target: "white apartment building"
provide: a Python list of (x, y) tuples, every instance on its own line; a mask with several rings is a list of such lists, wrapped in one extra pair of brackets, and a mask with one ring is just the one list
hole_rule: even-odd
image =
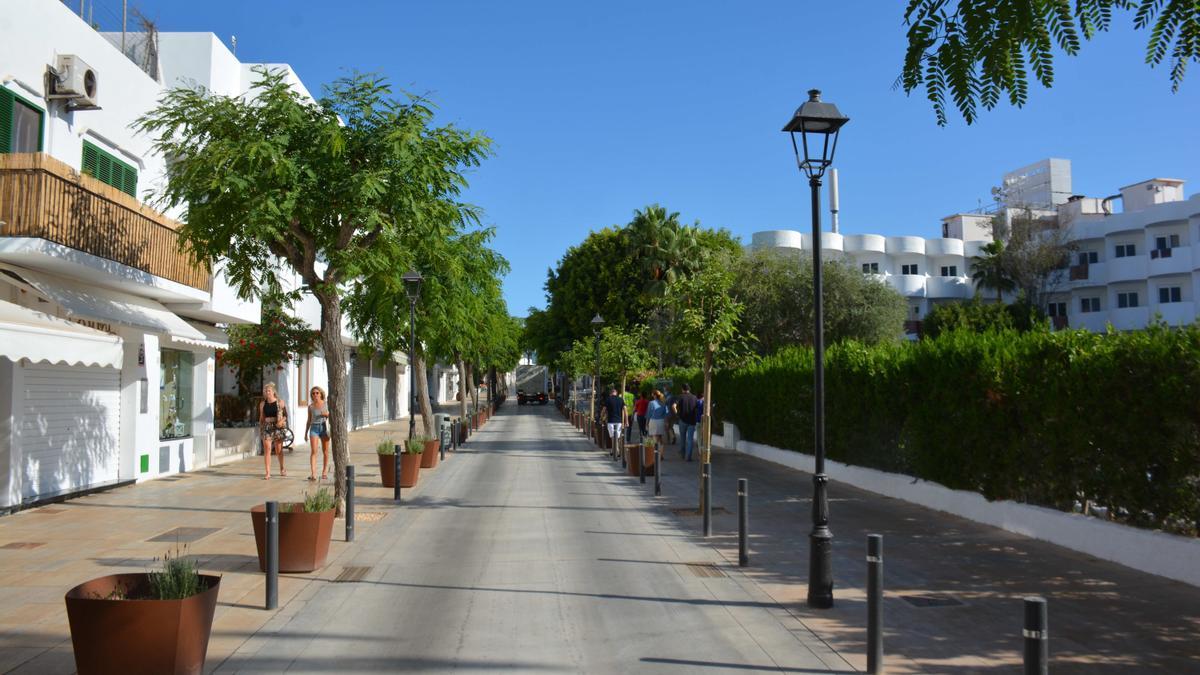
[[(1045, 309), (1056, 327), (1074, 327), (1103, 332), (1110, 324), (1119, 331), (1145, 327), (1156, 316), (1171, 325), (1188, 324), (1197, 319), (1195, 299), (1200, 296), (1200, 195), (1185, 200), (1181, 179), (1157, 178), (1129, 185), (1108, 198), (1090, 198), (1072, 194), (1069, 159), (1047, 159), (1005, 174), (998, 198), (1002, 201), (994, 212), (957, 213), (943, 218), (941, 238), (822, 232), (822, 256), (843, 260), (869, 274), (876, 275), (907, 298), (909, 311), (906, 333), (913, 337), (920, 329), (920, 321), (936, 304), (970, 299), (977, 292), (971, 278), (971, 261), (992, 238), (990, 224), (995, 215), (1008, 219), (1028, 211), (1039, 217), (1056, 218), (1072, 245), (1072, 266), (1050, 295)], [(812, 236), (796, 230), (772, 230), (753, 233), (750, 247), (811, 252)]]
[[(9, 0), (0, 29), (0, 512), (75, 493), (179, 473), (254, 451), (243, 429), (221, 429), (216, 423), (217, 396), (227, 393), (228, 379), (216, 364), (215, 351), (226, 347), (225, 325), (260, 321), (261, 305), (240, 300), (221, 274), (193, 264), (177, 250), (177, 214), (160, 214), (140, 201), (162, 186), (165, 163), (130, 125), (153, 107), (167, 88), (199, 85), (219, 94), (240, 95), (251, 89), (254, 74), (210, 33), (159, 33), (148, 50), (147, 35), (129, 35), (124, 53), (119, 35), (99, 33), (59, 1)], [(396, 358), (357, 359), (348, 331), (342, 331), (350, 370), (353, 419), (357, 426), (407, 414), (406, 389)], [(325, 384), (322, 354), (276, 372), (298, 437), (310, 384)], [(302, 307), (296, 310), (316, 329), (319, 316)], [(308, 93), (287, 65), (269, 66), (286, 70), (294, 87)]]

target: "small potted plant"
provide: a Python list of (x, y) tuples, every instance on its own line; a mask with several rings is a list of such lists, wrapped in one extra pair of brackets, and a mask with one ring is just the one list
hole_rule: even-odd
[(414, 438), (407, 441), (404, 447), (405, 451), (401, 457), (401, 472), (400, 477), (401, 487), (408, 488), (414, 487), (418, 481), (422, 460), (426, 445), (426, 440), (419, 438)]
[(439, 462), (440, 440), (436, 438), (430, 438), (426, 436), (418, 436), (412, 440), (422, 440), (423, 444), (422, 455), (420, 465), (421, 469), (429, 469), (436, 468)]
[(395, 466), (395, 446), (391, 439), (384, 439), (377, 444), (377, 453), (382, 485), (386, 488), (394, 488)]
[(220, 584), (220, 576), (201, 575), (194, 561), (180, 554), (177, 548), (175, 556), (165, 555), (159, 571), (108, 575), (85, 582), (67, 592), (65, 600), (77, 672), (83, 675), (90, 673), (199, 673), (203, 671)]
[[(335, 511), (334, 495), (329, 488), (322, 488), (313, 494), (305, 493), (303, 502), (280, 503), (279, 512), (279, 572), (311, 572), (323, 566), (328, 555)], [(260, 504), (250, 509), (261, 571), (266, 571), (266, 538), (265, 505)]]

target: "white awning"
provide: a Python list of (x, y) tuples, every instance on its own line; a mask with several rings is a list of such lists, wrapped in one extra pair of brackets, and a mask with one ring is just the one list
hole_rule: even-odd
[(56, 364), (121, 368), (123, 356), (122, 339), (66, 320), (4, 301), (0, 301), (0, 355), (15, 361), (21, 359)]
[(228, 349), (228, 337), (225, 331), (216, 327), (194, 322), (188, 321), (188, 324), (203, 334), (205, 338), (201, 340), (171, 335), (171, 340), (173, 343), (190, 345), (215, 349)]
[(205, 335), (155, 301), (120, 292), (94, 286), (90, 286), (20, 268), (4, 265), (3, 268), (13, 272), (38, 292), (62, 306), (68, 314), (78, 317), (116, 323), (141, 329), (153, 333), (165, 334), (173, 338), (205, 340)]

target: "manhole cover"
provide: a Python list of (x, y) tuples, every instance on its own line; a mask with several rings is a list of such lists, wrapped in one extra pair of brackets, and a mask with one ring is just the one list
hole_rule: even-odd
[(371, 571), (372, 567), (368, 566), (346, 566), (333, 581), (336, 583), (345, 583), (362, 581), (367, 574)]
[(147, 540), (149, 542), (167, 542), (192, 543), (219, 531), (222, 528), (184, 527), (180, 527), (168, 531)]
[(686, 565), (693, 575), (697, 577), (722, 577), (726, 576), (715, 564), (709, 563), (687, 563)]
[(355, 512), (355, 522), (377, 522), (383, 519), (386, 514), (382, 512)]
[(922, 608), (960, 606), (964, 604), (956, 598), (944, 596), (929, 596), (907, 595), (900, 597), (906, 602), (915, 607)]
[(32, 549), (40, 547), (44, 545), (44, 542), (11, 542), (0, 547), (0, 549), (11, 549), (9, 550), (18, 549)]
[[(683, 516), (698, 516), (703, 515), (699, 509), (685, 508), (674, 508), (670, 510), (676, 515)], [(724, 506), (716, 506), (711, 509), (711, 513), (716, 514), (728, 514), (729, 512)]]

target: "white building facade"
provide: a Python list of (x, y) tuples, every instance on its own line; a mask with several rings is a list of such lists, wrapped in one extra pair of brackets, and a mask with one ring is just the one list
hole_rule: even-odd
[[(1196, 299), (1200, 297), (1200, 195), (1185, 200), (1183, 180), (1156, 178), (1131, 185), (1104, 199), (1072, 195), (1069, 160), (1048, 159), (1005, 174), (997, 196), (1005, 201), (992, 213), (957, 213), (943, 218), (941, 238), (824, 232), (821, 239), (823, 257), (840, 259), (867, 274), (875, 275), (904, 296), (909, 304), (906, 334), (917, 335), (921, 321), (936, 304), (970, 299), (977, 292), (971, 277), (971, 262), (992, 239), (991, 222), (996, 216), (1009, 219), (1023, 212), (1056, 221), (1072, 249), (1070, 267), (1049, 295), (1045, 309), (1055, 327), (1074, 327), (1103, 332), (1110, 325), (1119, 330), (1141, 329), (1157, 318), (1173, 326), (1191, 323), (1197, 319)], [(772, 230), (753, 233), (750, 247), (807, 252), (812, 251), (812, 236), (795, 230)]]

